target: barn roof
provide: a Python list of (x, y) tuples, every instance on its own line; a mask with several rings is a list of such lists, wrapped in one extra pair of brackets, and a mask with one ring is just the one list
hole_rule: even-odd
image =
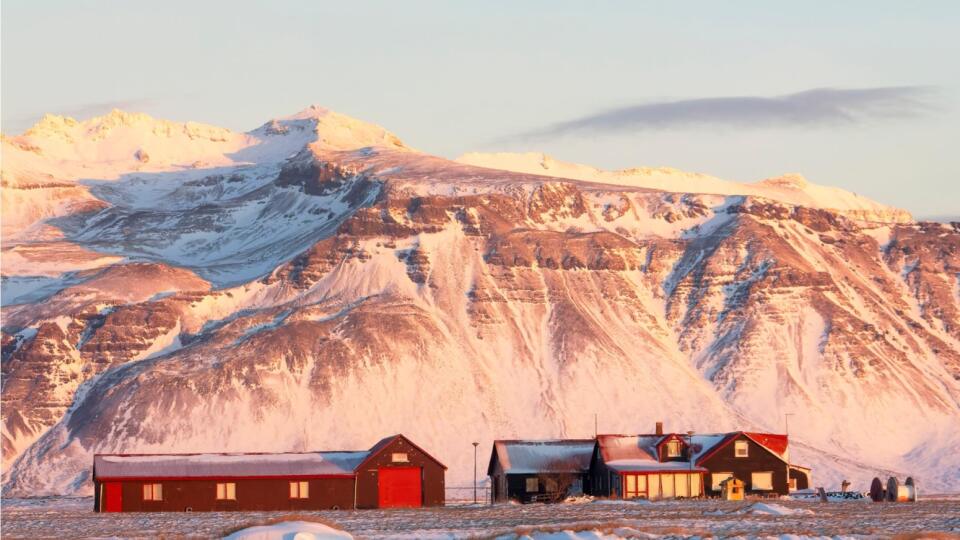
[(367, 453), (367, 454), (362, 461), (356, 465), (359, 467), (365, 463), (369, 459), (373, 459), (391, 443), (398, 439), (401, 439), (411, 446), (419, 451), (425, 456), (446, 470), (447, 466), (420, 447), (414, 443), (408, 438), (401, 434), (396, 434), (384, 438), (377, 442)]
[(565, 473), (580, 473), (589, 471), (594, 444), (593, 439), (568, 439), (566, 440), (498, 440), (494, 442), (494, 449), (490, 466), (492, 470), (494, 456), (499, 462), (504, 472), (508, 474)]
[(304, 476), (352, 475), (355, 469), (368, 455), (368, 451), (351, 451), (345, 452), (261, 453), (212, 453), (190, 454), (98, 454), (94, 456), (94, 473), (96, 478), (172, 478)]

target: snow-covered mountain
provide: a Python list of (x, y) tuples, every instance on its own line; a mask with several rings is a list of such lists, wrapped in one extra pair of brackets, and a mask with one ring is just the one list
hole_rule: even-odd
[(845, 477), (861, 487), (876, 474), (912, 474), (931, 490), (960, 488), (960, 226), (913, 222), (906, 213), (837, 189), (815, 186), (795, 177), (744, 185), (665, 169), (606, 172), (525, 155), (501, 159), (474, 155), (455, 162), (417, 152), (382, 128), (314, 106), (246, 133), (119, 112), (82, 122), (50, 115), (22, 135), (3, 138), (3, 331), (2, 444), (5, 494), (88, 493), (91, 456), (96, 451), (234, 451), (364, 448), (386, 433), (404, 432), (450, 466), (450, 486), (472, 478), (472, 440), (488, 446), (494, 438), (592, 436), (595, 412), (602, 432), (647, 433), (658, 419), (674, 430), (781, 430), (789, 412), (793, 461), (814, 467), (815, 484), (835, 485)]

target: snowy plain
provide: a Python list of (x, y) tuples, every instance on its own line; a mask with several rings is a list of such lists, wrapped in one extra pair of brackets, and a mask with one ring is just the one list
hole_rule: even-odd
[(568, 538), (888, 538), (906, 534), (916, 538), (960, 538), (960, 496), (929, 497), (916, 503), (874, 503), (864, 500), (826, 503), (781, 499), (774, 503), (749, 501), (666, 501), (662, 502), (596, 501), (577, 504), (539, 504), (457, 505), (428, 509), (301, 512), (169, 513), (139, 513), (105, 514), (92, 512), (92, 498), (3, 499), (2, 515), (3, 538), (217, 538), (247, 527), (288, 520), (319, 522), (359, 538), (379, 539)]

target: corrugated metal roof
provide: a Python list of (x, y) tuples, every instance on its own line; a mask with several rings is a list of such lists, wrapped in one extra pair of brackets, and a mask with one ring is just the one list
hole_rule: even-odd
[(498, 440), (493, 444), (503, 471), (508, 474), (565, 473), (581, 473), (589, 471), (594, 444), (594, 440)]
[(201, 477), (245, 477), (334, 475), (353, 474), (355, 469), (368, 455), (368, 451), (348, 452), (262, 453), (153, 454), (99, 454), (94, 457), (95, 478), (178, 478)]

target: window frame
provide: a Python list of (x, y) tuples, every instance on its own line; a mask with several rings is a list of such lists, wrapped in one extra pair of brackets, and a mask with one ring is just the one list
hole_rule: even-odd
[[(734, 456), (737, 458), (745, 458), (749, 457), (749, 441), (741, 439), (734, 441)], [(741, 448), (744, 451), (741, 455)]]
[[(672, 458), (683, 457), (683, 442), (677, 439), (674, 439), (666, 442), (666, 458)], [(675, 452), (672, 450), (675, 449)]]
[(216, 492), (215, 496), (218, 501), (236, 501), (236, 482), (216, 482)]
[(147, 501), (158, 502), (163, 501), (163, 494), (162, 483), (157, 483), (152, 482), (148, 483), (144, 483), (142, 487), (142, 500)]
[[(773, 471), (751, 471), (751, 480), (750, 489), (756, 491), (773, 491), (774, 488), (773, 483), (774, 485)], [(767, 475), (769, 479), (769, 487), (757, 487), (755, 480), (756, 475)]]
[(298, 480), (290, 480), (288, 486), (288, 495), (289, 499), (304, 500), (310, 498), (309, 489), (309, 481)]
[[(529, 477), (525, 478), (525, 493), (539, 493), (539, 478), (534, 476), (535, 477)], [(534, 488), (531, 491), (531, 481)]]
[[(710, 475), (711, 487), (711, 491), (721, 491), (722, 489), (721, 483), (725, 480), (729, 478), (733, 478), (734, 474), (731, 472), (717, 471), (719, 472), (711, 472)], [(718, 481), (714, 481), (714, 477), (726, 475)]]

